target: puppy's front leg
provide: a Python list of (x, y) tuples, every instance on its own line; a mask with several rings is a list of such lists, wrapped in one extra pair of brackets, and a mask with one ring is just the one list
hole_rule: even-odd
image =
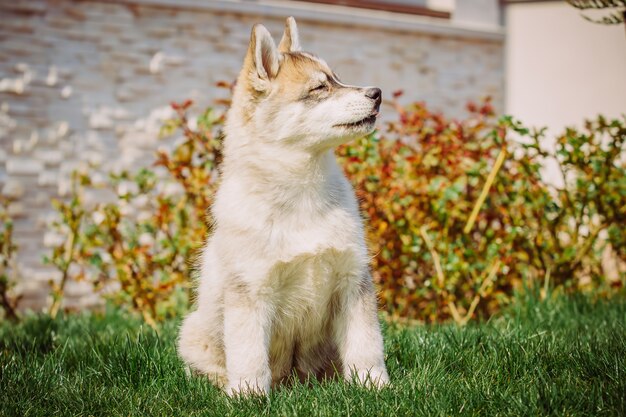
[(383, 340), (378, 319), (376, 299), (372, 279), (367, 275), (362, 277), (355, 287), (346, 290), (342, 297), (342, 304), (339, 309), (335, 324), (335, 338), (341, 357), (343, 367), (344, 377), (350, 381), (354, 380), (366, 386), (381, 387), (389, 383), (389, 378), (384, 362)]
[(255, 299), (248, 294), (244, 294), (236, 289), (230, 288), (225, 290), (224, 303), (224, 343), (226, 362), (227, 380), (226, 392), (228, 395), (249, 394), (255, 393), (264, 394), (269, 393), (271, 382), (271, 373), (269, 364), (270, 318), (268, 306), (263, 300)]

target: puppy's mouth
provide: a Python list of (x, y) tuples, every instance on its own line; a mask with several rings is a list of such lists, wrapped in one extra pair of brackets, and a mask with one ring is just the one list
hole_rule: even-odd
[(343, 124), (338, 124), (334, 126), (336, 127), (350, 129), (354, 129), (369, 128), (373, 126), (379, 113), (376, 111), (369, 116), (355, 122)]

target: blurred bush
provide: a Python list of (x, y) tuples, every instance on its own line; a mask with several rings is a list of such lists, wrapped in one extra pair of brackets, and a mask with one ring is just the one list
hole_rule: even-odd
[(17, 308), (21, 297), (13, 291), (16, 283), (18, 279), (17, 274), (17, 269), (15, 265), (17, 247), (13, 240), (13, 222), (9, 210), (10, 198), (0, 193), (0, 310), (0, 316), (15, 322), (19, 318)]
[[(584, 132), (570, 129), (557, 138), (555, 151), (544, 149), (544, 131), (531, 132), (509, 116), (496, 119), (489, 102), (468, 105), (469, 117), (458, 122), (430, 112), (423, 104), (395, 105), (400, 119), (367, 137), (341, 147), (337, 154), (357, 191), (366, 220), (373, 257), (372, 265), (384, 308), (396, 316), (429, 321), (452, 319), (463, 324), (473, 317), (487, 317), (509, 303), (514, 289), (539, 285), (545, 290), (556, 287), (569, 291), (591, 288), (610, 291), (601, 266), (601, 253), (608, 244), (620, 262), (626, 261), (626, 239), (621, 229), (626, 216), (626, 176), (623, 149), (626, 121), (600, 118), (586, 124)], [(186, 307), (190, 296), (193, 255), (210, 229), (209, 207), (218, 181), (223, 113), (209, 108), (193, 124), (186, 118), (190, 102), (172, 105), (178, 116), (163, 126), (163, 135), (182, 134), (174, 148), (157, 152), (154, 167), (112, 174), (106, 186), (113, 196), (112, 201), (85, 208), (82, 195), (93, 186), (89, 173), (75, 173), (71, 200), (54, 202), (60, 218), (52, 227), (64, 237), (47, 261), (61, 270), (61, 281), (53, 283), (54, 302), (50, 310), (53, 315), (58, 311), (67, 279), (87, 280), (119, 305), (139, 313), (150, 326)], [(563, 186), (548, 186), (539, 173), (546, 158), (554, 159), (565, 178)], [(620, 287), (625, 277), (623, 271), (611, 284)]]
[[(218, 175), (217, 168), (220, 159), (222, 142), (219, 137), (224, 116), (209, 108), (197, 119), (196, 130), (190, 129), (186, 114), (191, 101), (171, 105), (178, 115), (163, 126), (161, 135), (168, 136), (178, 131), (182, 133), (172, 150), (163, 149), (157, 152), (153, 167), (140, 169), (135, 172), (112, 173), (105, 185), (94, 185), (88, 172), (77, 172), (73, 174), (71, 199), (53, 202), (60, 218), (51, 226), (63, 237), (46, 262), (55, 266), (61, 273), (60, 282), (51, 282), (54, 301), (50, 309), (51, 315), (56, 315), (62, 300), (67, 279), (86, 280), (94, 284), (95, 289), (120, 306), (139, 313), (149, 325), (156, 327), (156, 322), (171, 316), (188, 304), (194, 253), (201, 245), (208, 231), (208, 215)], [(94, 187), (107, 189), (113, 197), (110, 202), (98, 204), (94, 207), (85, 207), (84, 193)]]
[[(421, 103), (405, 107), (395, 104), (400, 120), (387, 125), (387, 130), (341, 147), (339, 155), (361, 201), (361, 208), (368, 218), (370, 244), (374, 253), (373, 268), (384, 306), (395, 315), (431, 321), (451, 318), (462, 324), (477, 314), (487, 317), (509, 302), (513, 290), (536, 285), (574, 290), (604, 285), (600, 253), (609, 243), (622, 261), (626, 260), (624, 233), (620, 229), (626, 214), (626, 168), (622, 154), (626, 129), (624, 120), (607, 121), (602, 117), (587, 123), (583, 132), (570, 129), (557, 138), (555, 151), (544, 149), (544, 131), (531, 132), (509, 116), (496, 119), (488, 102), (468, 105), (469, 117), (461, 121), (449, 120), (439, 114), (433, 114)], [(540, 174), (541, 165), (550, 158), (566, 179), (562, 186), (548, 185)], [(620, 286), (624, 277), (620, 279), (612, 284)]]

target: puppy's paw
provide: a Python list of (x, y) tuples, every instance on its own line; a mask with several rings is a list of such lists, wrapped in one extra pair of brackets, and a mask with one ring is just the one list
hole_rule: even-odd
[(238, 379), (229, 381), (225, 388), (226, 394), (231, 397), (246, 396), (261, 396), (268, 395), (270, 390), (271, 381), (263, 381), (262, 379), (250, 378), (240, 378)]
[(352, 371), (350, 378), (352, 381), (368, 388), (374, 388), (379, 389), (389, 385), (389, 377), (385, 367), (373, 367), (368, 369), (361, 369)]

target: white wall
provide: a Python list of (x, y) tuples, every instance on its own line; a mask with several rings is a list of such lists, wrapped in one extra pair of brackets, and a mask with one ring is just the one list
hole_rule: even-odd
[(609, 26), (590, 23), (580, 16), (578, 10), (562, 2), (509, 5), (506, 11), (507, 39), (506, 56), (506, 111), (532, 126), (548, 126), (551, 133), (558, 133), (564, 126), (579, 125), (585, 119), (600, 114), (615, 117), (626, 113), (626, 32), (623, 25)]

